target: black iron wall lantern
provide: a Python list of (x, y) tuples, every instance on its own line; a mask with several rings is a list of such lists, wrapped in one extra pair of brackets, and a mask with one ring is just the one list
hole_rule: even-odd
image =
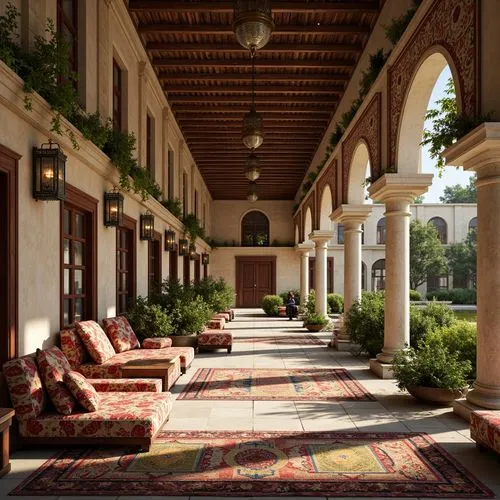
[(63, 154), (58, 144), (49, 142), (44, 144), (39, 148), (34, 147), (32, 156), (33, 164), (33, 197), (38, 200), (65, 200), (65, 169), (67, 157)]
[(207, 253), (202, 253), (202, 264), (204, 265), (208, 265), (209, 263), (209, 254)]
[(173, 230), (169, 229), (170, 230), (165, 230), (165, 251), (170, 252), (174, 251), (176, 246), (175, 237), (175, 233)]
[(191, 243), (189, 246), (189, 256), (190, 260), (196, 260), (197, 255), (196, 252), (196, 247), (194, 243)]
[(185, 256), (189, 255), (189, 244), (187, 239), (180, 239), (179, 242), (179, 255), (181, 256)]
[(140, 240), (154, 241), (154, 216), (148, 211), (140, 216)]
[(122, 194), (115, 189), (114, 191), (104, 193), (104, 225), (107, 227), (117, 227), (122, 224), (123, 216), (123, 203), (124, 199)]

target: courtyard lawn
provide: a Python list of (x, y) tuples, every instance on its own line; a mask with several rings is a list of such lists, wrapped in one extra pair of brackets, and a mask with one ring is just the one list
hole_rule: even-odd
[(476, 323), (476, 311), (454, 311), (455, 315), (456, 315), (457, 319), (466, 321)]

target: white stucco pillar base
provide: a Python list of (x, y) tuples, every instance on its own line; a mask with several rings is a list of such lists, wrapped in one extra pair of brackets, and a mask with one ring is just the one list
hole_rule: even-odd
[(309, 292), (309, 263), (310, 251), (314, 249), (314, 244), (311, 242), (304, 242), (295, 246), (295, 250), (301, 254), (300, 275), (300, 303), (302, 306), (306, 303)]
[(391, 364), (395, 354), (409, 344), (409, 310), (410, 306), (409, 291), (409, 231), (411, 214), (410, 205), (416, 197), (426, 192), (432, 181), (432, 175), (422, 174), (409, 175), (395, 174), (385, 174), (372, 185), (369, 190), (370, 195), (374, 200), (384, 202), (386, 209), (386, 253), (385, 306), (384, 337), (384, 345), (382, 351), (370, 365), (375, 373), (379, 376), (385, 372), (389, 376), (388, 370), (377, 364)]
[(310, 233), (309, 238), (314, 242), (315, 246), (316, 259), (315, 262), (315, 310), (316, 312), (325, 316), (327, 315), (327, 255), (328, 241), (330, 241), (333, 236), (333, 231), (327, 230), (317, 230)]
[(467, 170), (475, 170), (477, 174), (477, 295), (477, 377), (472, 390), (467, 393), (467, 402), (488, 409), (500, 409), (500, 123), (484, 123), (444, 152), (447, 165), (462, 165)]

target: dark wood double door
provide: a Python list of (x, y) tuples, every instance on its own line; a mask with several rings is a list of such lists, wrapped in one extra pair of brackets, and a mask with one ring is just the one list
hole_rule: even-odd
[(262, 298), (267, 295), (276, 293), (276, 257), (236, 257), (236, 294), (237, 292), (236, 303), (237, 307), (260, 307)]

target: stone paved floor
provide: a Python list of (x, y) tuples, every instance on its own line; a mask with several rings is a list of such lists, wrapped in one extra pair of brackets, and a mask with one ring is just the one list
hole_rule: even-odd
[[(451, 408), (439, 408), (419, 403), (413, 398), (398, 391), (393, 381), (377, 379), (367, 368), (367, 359), (353, 358), (349, 353), (338, 353), (324, 346), (310, 345), (301, 346), (261, 344), (250, 341), (233, 343), (233, 352), (228, 356), (225, 351), (208, 352), (197, 355), (191, 369), (182, 377), (173, 390), (174, 396), (180, 392), (197, 368), (205, 367), (230, 368), (290, 368), (313, 367), (322, 368), (345, 367), (378, 399), (374, 402), (338, 402), (208, 401), (179, 401), (174, 403), (173, 416), (164, 428), (171, 430), (218, 430), (367, 431), (387, 432), (396, 431), (420, 431), (427, 432), (470, 471), (500, 497), (500, 457), (492, 452), (479, 452), (469, 437), (468, 423), (453, 415)], [(284, 318), (266, 318), (260, 310), (237, 310), (237, 320), (227, 326), (237, 338), (264, 336), (298, 335), (306, 333), (298, 321), (289, 321)], [(6, 497), (8, 492), (52, 455), (55, 449), (17, 452), (12, 459), (12, 472), (0, 481), (0, 498)], [(315, 334), (326, 342), (330, 339), (326, 333)], [(143, 497), (148, 499), (165, 498), (173, 500), (187, 497)], [(67, 497), (36, 497), (62, 500)], [(133, 496), (117, 497), (121, 500), (137, 498)], [(197, 500), (217, 497), (191, 497)], [(99, 496), (87, 498), (116, 498)]]

